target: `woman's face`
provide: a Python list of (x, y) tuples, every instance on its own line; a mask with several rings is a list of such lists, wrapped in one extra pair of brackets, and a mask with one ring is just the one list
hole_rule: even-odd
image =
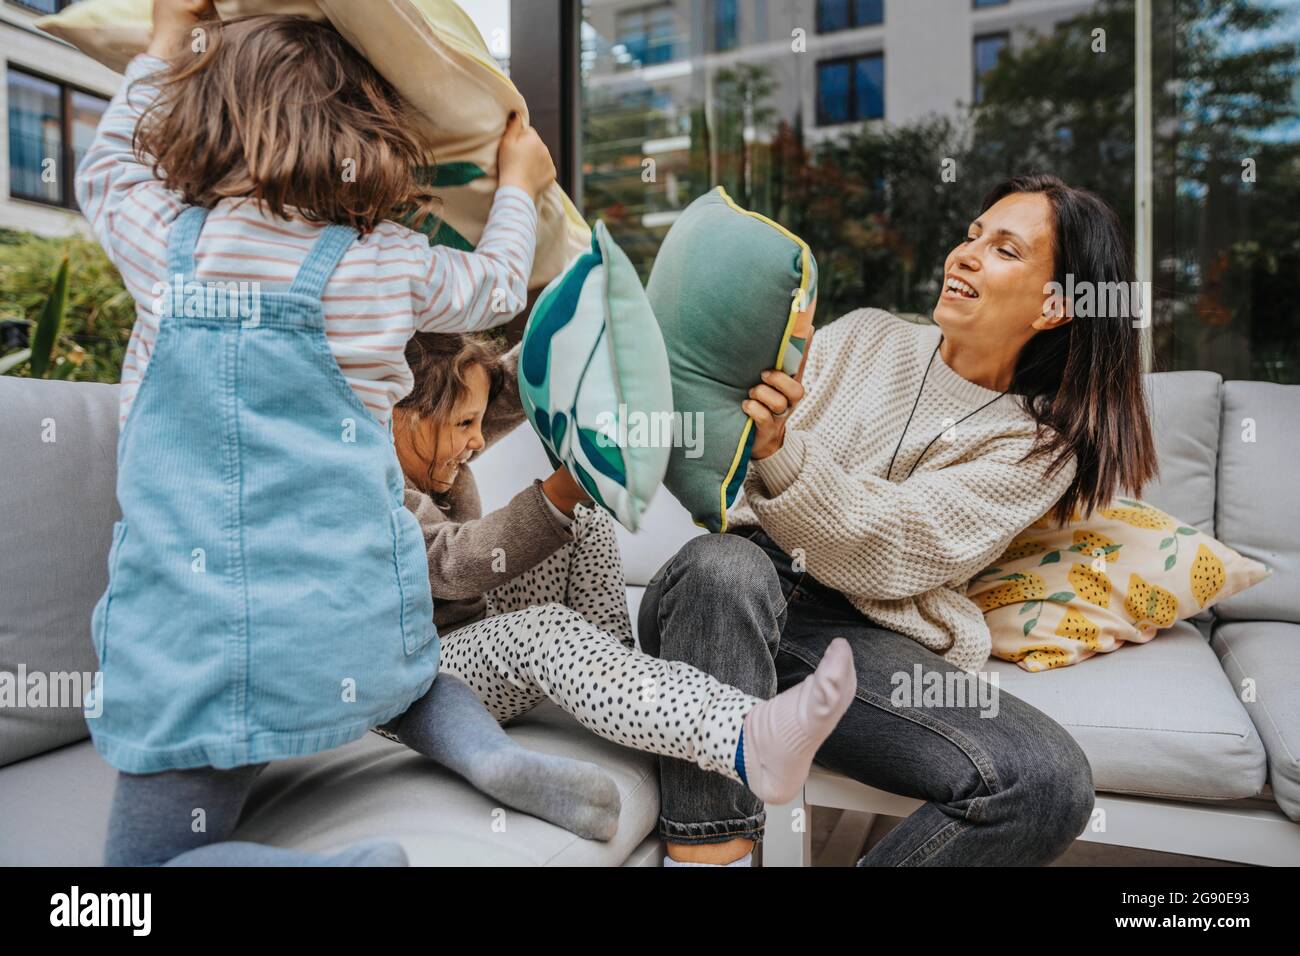
[(1041, 193), (1013, 193), (998, 201), (971, 224), (966, 237), (946, 258), (943, 285), (933, 318), (948, 339), (967, 342), (1009, 343), (1028, 341), (1036, 329), (1058, 324), (1060, 320), (1044, 321), (1044, 313), (1051, 297), (1046, 285), (1054, 279), (1053, 239), (1055, 230), (1054, 216), (1049, 199)]
[(490, 390), (490, 378), (483, 366), (475, 365), (466, 370), (467, 392), (455, 406), (446, 422), (437, 422), (427, 418), (411, 419), (416, 432), (403, 467), (415, 482), (422, 484), (431, 483), (430, 491), (445, 492), (451, 488), (461, 468), (475, 452), (483, 448), (482, 421), (488, 405)]

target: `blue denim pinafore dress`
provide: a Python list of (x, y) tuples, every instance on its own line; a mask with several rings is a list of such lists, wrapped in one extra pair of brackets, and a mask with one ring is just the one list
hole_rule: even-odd
[(326, 226), (287, 292), (259, 292), (252, 319), (220, 307), (212, 282), (194, 282), (194, 249), (208, 210), (191, 206), (173, 223), (168, 248), (169, 276), (185, 290), (163, 314), (154, 349), (118, 442), (117, 493), (123, 516), (114, 529), (107, 588), (94, 609), (92, 631), (101, 673), (86, 707), (95, 747), (113, 767), (136, 774), (197, 766), (225, 768), (321, 751), (344, 744), (403, 712), (430, 687), (437, 672), (439, 653), (422, 531), (403, 503), (403, 480), (390, 433), (353, 393), (328, 347), (320, 295), (356, 231), (337, 225)]

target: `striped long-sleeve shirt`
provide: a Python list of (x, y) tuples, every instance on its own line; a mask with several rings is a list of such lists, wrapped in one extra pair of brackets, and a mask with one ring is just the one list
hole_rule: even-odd
[[(350, 386), (381, 423), (388, 424), (394, 406), (414, 385), (403, 351), (413, 332), (469, 332), (498, 326), (523, 311), (536, 243), (538, 213), (533, 199), (524, 190), (509, 186), (498, 189), (484, 232), (474, 253), (430, 246), (424, 235), (387, 220), (348, 249), (324, 290), (323, 304), (328, 345)], [(104, 114), (93, 143), (77, 172), (76, 193), (79, 204), (138, 307), (122, 370), (119, 426), (124, 423), (147, 365), (159, 327), (155, 304), (168, 282), (167, 248), (170, 229), (186, 204), (133, 155), (132, 138), (139, 117), (159, 92), (148, 76), (166, 66), (162, 60), (142, 55), (129, 64), (123, 85)], [(249, 199), (223, 199), (210, 211), (195, 252), (197, 281), (248, 282), (265, 291), (286, 290), (324, 226), (301, 219), (276, 219)]]

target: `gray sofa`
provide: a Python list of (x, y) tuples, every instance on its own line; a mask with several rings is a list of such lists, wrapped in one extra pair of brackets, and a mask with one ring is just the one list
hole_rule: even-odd
[[(527, 747), (600, 764), (614, 777), (623, 797), (618, 836), (606, 843), (581, 839), (560, 828), (521, 813), (494, 814), (495, 804), (453, 775), (376, 733), (335, 750), (273, 764), (258, 780), (235, 838), (309, 850), (328, 850), (380, 835), (401, 841), (414, 865), (657, 865), (663, 857), (659, 842), (651, 838), (659, 808), (654, 759), (598, 739), (550, 704), (513, 723), (509, 733)], [(117, 407), (117, 387), (0, 378), (0, 672), (58, 673), (95, 671), (96, 659), (89, 638), (90, 611), (106, 584), (111, 525), (119, 516), (114, 493)], [(0, 708), (0, 865), (100, 865), (115, 774), (93, 748), (80, 708)]]
[[(1184, 372), (1151, 376), (1162, 477), (1143, 497), (1274, 569), (1274, 576), (1193, 622), (1184, 622), (1144, 646), (1131, 646), (1059, 671), (1033, 674), (994, 660), (1003, 687), (1055, 717), (1077, 738), (1092, 763), (1102, 815), (1082, 838), (1257, 863), (1300, 863), (1300, 573), (1300, 388), (1222, 380), (1210, 373)], [(620, 833), (608, 844), (585, 841), (531, 817), (507, 813), (505, 832), (496, 832), (491, 801), (400, 746), (374, 734), (334, 751), (273, 765), (256, 786), (237, 837), (308, 849), (327, 849), (381, 834), (402, 841), (415, 863), (653, 865), (662, 856), (653, 831), (659, 807), (653, 759), (604, 743), (548, 704), (512, 725), (509, 732), (528, 746), (600, 763), (616, 777), (624, 798)], [(106, 581), (106, 555), (117, 510), (114, 498), (115, 387), (0, 379), (0, 670), (94, 671), (88, 616)], [(0, 864), (98, 864), (114, 774), (92, 749), (78, 708), (0, 708)], [(649, 576), (688, 538), (700, 532), (668, 493), (654, 500), (641, 534), (621, 534), (632, 617)], [(521, 427), (474, 465), (486, 509), (502, 504), (527, 481), (550, 470), (531, 431)], [(816, 770), (800, 803), (905, 815), (916, 802)], [(764, 863), (807, 863), (807, 834), (770, 824)], [(1242, 441), (1245, 419), (1253, 419), (1255, 442)], [(771, 808), (774, 825), (786, 808)]]

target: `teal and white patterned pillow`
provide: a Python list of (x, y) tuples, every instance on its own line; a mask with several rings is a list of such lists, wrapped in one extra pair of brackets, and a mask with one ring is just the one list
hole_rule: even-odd
[(596, 222), (590, 250), (576, 257), (542, 292), (527, 322), (518, 363), (519, 390), (524, 410), (555, 466), (565, 465), (593, 499), (633, 532), (668, 468), (674, 432), (672, 390), (666, 349), (657, 323), (635, 269), (601, 222)]

